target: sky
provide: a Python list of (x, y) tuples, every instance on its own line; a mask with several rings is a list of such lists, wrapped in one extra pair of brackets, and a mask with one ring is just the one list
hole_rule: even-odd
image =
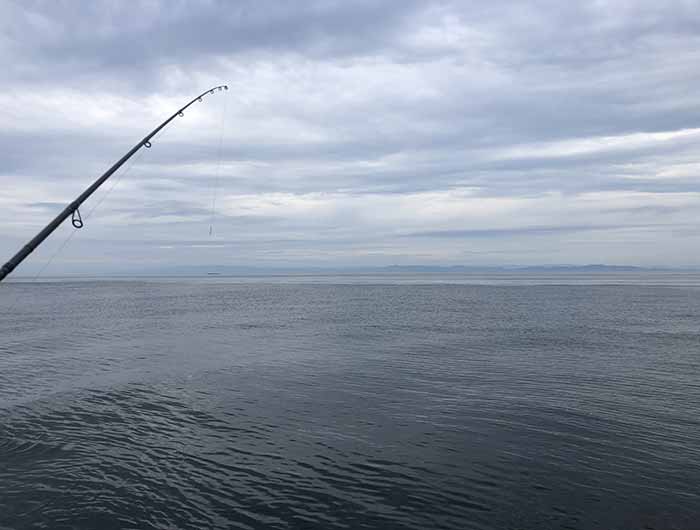
[(540, 265), (602, 263), (639, 266), (700, 267), (700, 3), (696, 1), (384, 1), (176, 1), (0, 1), (0, 261), (5, 261), (107, 168), (172, 112), (206, 89), (225, 82), (230, 88), (195, 104), (81, 207), (85, 227), (77, 232), (67, 222), (16, 271), (20, 274), (78, 272), (101, 273), (177, 266), (336, 267), (404, 265)]

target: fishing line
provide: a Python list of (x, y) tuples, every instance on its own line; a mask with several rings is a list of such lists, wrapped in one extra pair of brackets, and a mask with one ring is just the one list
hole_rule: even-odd
[[(141, 150), (131, 159), (125, 169), (117, 174), (110, 186), (93, 205), (81, 220), (81, 224), (91, 218), (96, 209), (103, 203), (122, 180), (133, 168), (139, 162), (145, 151)], [(29, 283), (35, 283), (43, 274), (53, 262), (57, 256), (61, 253), (72, 240), (78, 231), (78, 228), (74, 228), (66, 237), (44, 264), (32, 278)], [(222, 117), (221, 134), (219, 145), (219, 159), (217, 167), (217, 180), (221, 161), (221, 155), (223, 139), (225, 112), (226, 106)], [(166, 128), (155, 137), (162, 141), (173, 128)], [(11, 305), (10, 309), (14, 308), (16, 302)]]
[(224, 103), (223, 101), (224, 108), (222, 113), (219, 143), (218, 147), (217, 164), (212, 193), (213, 194), (212, 201), (210, 221), (209, 232), (209, 237), (212, 237), (213, 233), (213, 228), (215, 217), (216, 206), (222, 161), (222, 152), (225, 130), (225, 126), (227, 114), (228, 101), (228, 97), (224, 97)]

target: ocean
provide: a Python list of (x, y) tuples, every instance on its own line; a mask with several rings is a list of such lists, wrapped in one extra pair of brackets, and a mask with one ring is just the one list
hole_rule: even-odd
[(431, 274), (51, 280), (0, 284), (0, 528), (145, 529), (275, 528), (284, 529), (700, 529), (700, 275), (687, 273), (515, 274)]

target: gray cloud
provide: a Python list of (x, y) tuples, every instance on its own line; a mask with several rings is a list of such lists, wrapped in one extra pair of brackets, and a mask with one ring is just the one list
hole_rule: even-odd
[[(16, 62), (10, 72), (21, 81), (43, 81), (50, 77), (71, 75), (77, 80), (100, 84), (98, 80), (114, 81), (136, 90), (136, 84), (145, 81), (159, 83), (158, 69), (164, 67), (196, 66), (201, 60), (209, 67), (216, 67), (217, 60), (253, 53), (294, 52), (319, 59), (369, 54), (389, 44), (404, 26), (404, 19), (417, 10), (419, 3), (414, 1), (391, 2), (357, 1), (351, 3), (339, 1), (314, 1), (301, 4), (265, 0), (230, 2), (218, 0), (195, 2), (96, 2), (88, 4), (69, 3), (19, 2), (6, 5), (8, 15), (3, 29), (11, 51), (19, 55), (23, 62)], [(133, 78), (129, 76), (146, 73), (146, 78)]]
[[(0, 205), (12, 219), (0, 229), (0, 251), (9, 256), (55, 212), (77, 194), (171, 110), (207, 86), (228, 81), (232, 90), (194, 108), (156, 139), (102, 203), (103, 189), (84, 209), (100, 204), (84, 232), (74, 239), (71, 258), (56, 258), (58, 272), (139, 234), (142, 241), (122, 249), (118, 259), (137, 262), (145, 251), (154, 262), (192, 261), (186, 242), (209, 240), (214, 246), (196, 259), (254, 264), (260, 262), (344, 264), (476, 263), (480, 258), (512, 264), (606, 261), (625, 264), (700, 265), (693, 214), (700, 202), (700, 92), (700, 10), (691, 2), (595, 2), (380, 1), (242, 2), (6, 2), (0, 3), (0, 172)], [(207, 238), (212, 201), (217, 203), (215, 234)], [(225, 244), (233, 233), (247, 244)], [(469, 240), (470, 249), (453, 245), (455, 240)]]
[(529, 226), (499, 229), (463, 230), (449, 230), (417, 232), (403, 235), (400, 237), (415, 237), (442, 238), (456, 238), (460, 239), (505, 237), (560, 234), (594, 231), (603, 231), (636, 228), (642, 228), (642, 226), (634, 225), (561, 225), (557, 226)]

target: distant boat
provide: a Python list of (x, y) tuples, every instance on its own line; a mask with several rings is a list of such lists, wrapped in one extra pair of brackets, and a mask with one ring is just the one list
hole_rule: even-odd
[(219, 275), (222, 273), (218, 272), (208, 272), (205, 274), (210, 275)]

